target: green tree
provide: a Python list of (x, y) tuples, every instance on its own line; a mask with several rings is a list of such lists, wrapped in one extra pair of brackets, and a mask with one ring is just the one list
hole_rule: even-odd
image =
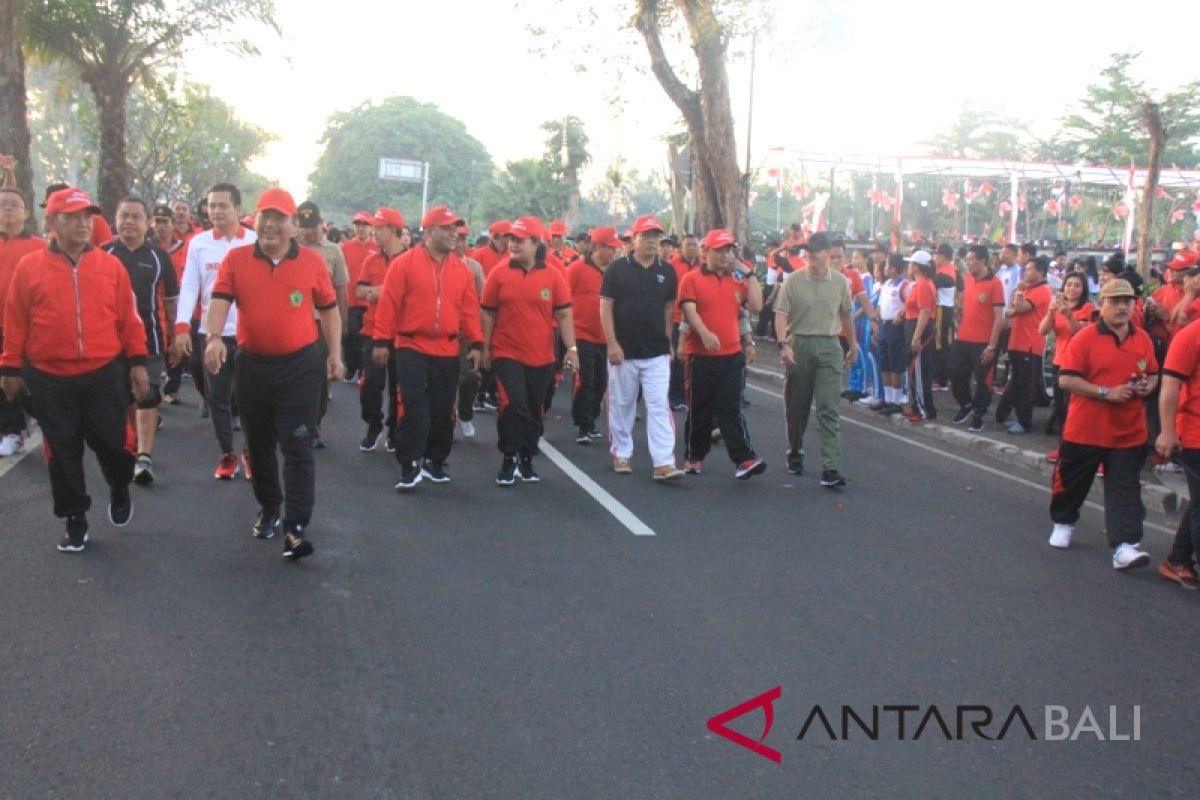
[(1020, 160), (1028, 156), (1028, 148), (1023, 140), (1023, 131), (1016, 122), (991, 110), (980, 109), (967, 102), (962, 105), (958, 117), (948, 126), (940, 128), (938, 132), (924, 143), (932, 156), (959, 158), (993, 160), (999, 159)]
[(1200, 152), (1196, 147), (1200, 134), (1200, 81), (1192, 81), (1154, 100), (1145, 85), (1131, 77), (1130, 69), (1140, 54), (1135, 52), (1119, 52), (1112, 55), (1109, 65), (1100, 72), (1101, 80), (1088, 86), (1074, 111), (1064, 118), (1052, 153), (1071, 161), (1122, 166), (1131, 163), (1145, 163), (1150, 151), (1151, 137), (1143, 116), (1143, 107), (1146, 102), (1158, 102), (1167, 140), (1162, 153), (1162, 162), (1184, 168), (1200, 167)]
[[(46, 58), (71, 65), (93, 95), (99, 115), (99, 204), (110, 214), (130, 187), (130, 168), (127, 151), (127, 104), (136, 81), (151, 83), (159, 69), (179, 56), (186, 41), (227, 31), (249, 20), (275, 28), (274, 0), (198, 0), (185, 9), (167, 0), (24, 0), (24, 23), (28, 36), (27, 45)], [(228, 47), (250, 54), (258, 52), (251, 38), (244, 36), (229, 41)]]
[(348, 111), (335, 113), (329, 119), (321, 141), (323, 149), (309, 178), (312, 198), (325, 210), (346, 214), (364, 208), (387, 206), (397, 208), (410, 220), (419, 221), (423, 185), (378, 179), (378, 166), (380, 157), (408, 159), (430, 163), (429, 205), (447, 204), (470, 221), (492, 176), (493, 163), (485, 147), (468, 133), (463, 123), (439, 110), (435, 105), (419, 102), (410, 97), (391, 97), (376, 105), (365, 103)]
[[(178, 82), (170, 75), (152, 85), (135, 89), (128, 102), (127, 151), (130, 164), (130, 191), (150, 201), (183, 198), (194, 204), (214, 181), (233, 181), (248, 197), (267, 185), (266, 179), (249, 171), (248, 165), (274, 136), (237, 118), (230, 106), (212, 95), (206, 86)], [(70, 80), (67, 67), (54, 64), (31, 69), (28, 74), (30, 117), (40, 133), (31, 151), (35, 177), (39, 185), (63, 181), (92, 190), (95, 186), (97, 162), (95, 158), (100, 137), (99, 118), (93, 97)]]
[(580, 171), (591, 161), (587, 148), (588, 140), (581, 121), (577, 117), (569, 116), (559, 120), (549, 120), (540, 127), (549, 134), (545, 143), (546, 147), (543, 159), (552, 172), (561, 178), (565, 185), (567, 201), (563, 216), (569, 230), (573, 229), (579, 222), (581, 195), (579, 180)]
[(518, 216), (533, 215), (548, 221), (561, 215), (567, 204), (567, 187), (544, 160), (524, 159), (508, 163), (505, 168), (485, 191), (481, 208), (484, 220), (512, 219)]
[[(0, 0), (0, 154), (14, 157), (13, 171), (17, 187), (25, 194), (28, 202), (33, 203), (32, 140), (27, 115), (25, 63), (21, 45), (22, 20), (19, 14), (20, 0)], [(37, 226), (32, 214), (26, 227), (32, 229)]]

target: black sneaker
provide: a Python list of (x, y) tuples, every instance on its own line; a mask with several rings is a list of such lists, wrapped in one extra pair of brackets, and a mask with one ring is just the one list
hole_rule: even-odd
[(591, 428), (588, 432), (588, 438), (594, 440), (598, 440), (604, 438), (604, 434), (595, 428)]
[(960, 409), (953, 419), (952, 422), (957, 425), (965, 422), (973, 416), (971, 406), (967, 405), (960, 408)]
[(787, 472), (794, 475), (804, 475), (804, 464), (802, 456), (793, 456), (788, 459), (787, 466)]
[(242, 424), (239, 416), (234, 416), (232, 420), (232, 430), (235, 432), (242, 432)]
[(533, 468), (532, 457), (527, 456), (521, 458), (519, 463), (518, 474), (523, 482), (540, 482), (540, 477)]
[(379, 446), (383, 429), (382, 424), (378, 423), (370, 423), (366, 434), (360, 443), (360, 450), (364, 452), (370, 452), (375, 450)]
[(387, 453), (392, 454), (396, 452), (396, 448), (394, 439), (393, 435), (389, 432), (386, 439), (385, 444), (385, 448)]
[(984, 426), (983, 416), (977, 414), (972, 417), (972, 420), (967, 429), (969, 432), (978, 433), (982, 431)]
[(302, 525), (293, 523), (285, 526), (286, 532), (284, 538), (284, 544), (283, 557), (293, 561), (313, 554), (314, 549), (311, 543), (303, 537), (304, 528)]
[(313, 449), (325, 449), (326, 445), (321, 435), (319, 427), (315, 431), (313, 438)]
[(84, 550), (89, 539), (87, 519), (85, 515), (81, 513), (68, 516), (66, 520), (66, 534), (57, 547), (58, 551), (66, 553), (78, 553)]
[(496, 479), (496, 483), (501, 486), (512, 486), (515, 482), (515, 478), (517, 470), (517, 458), (506, 455), (503, 460), (498, 474)]
[(108, 513), (110, 521), (114, 526), (121, 527), (126, 526), (132, 517), (133, 509), (132, 499), (127, 486), (111, 489)]
[(589, 445), (591, 438), (589, 430), (584, 427), (579, 427), (577, 430), (577, 434), (575, 440), (577, 444), (585, 445)]
[(281, 524), (281, 520), (276, 513), (268, 514), (265, 510), (260, 510), (258, 517), (252, 527), (252, 535), (257, 538), (264, 539), (269, 539), (275, 536)]
[(837, 470), (824, 470), (821, 475), (820, 484), (822, 487), (831, 488), (841, 487), (846, 485), (846, 481)]
[(427, 459), (425, 460), (420, 472), (421, 477), (428, 479), (435, 483), (447, 483), (451, 481), (451, 477), (446, 473), (444, 462), (435, 462)]
[(394, 487), (396, 491), (409, 491), (415, 488), (420, 482), (422, 478), (422, 470), (417, 462), (411, 462), (402, 466), (402, 474), (400, 480), (396, 483)]

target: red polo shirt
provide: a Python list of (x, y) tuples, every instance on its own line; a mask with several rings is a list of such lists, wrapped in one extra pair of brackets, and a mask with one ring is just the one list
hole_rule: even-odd
[(222, 260), (211, 297), (235, 302), (238, 306), (237, 339), (239, 347), (254, 355), (272, 357), (290, 355), (314, 343), (317, 337), (313, 309), (326, 310), (336, 307), (336, 298), (324, 258), (313, 248), (302, 248), (293, 240), (286, 255), (276, 266), (256, 242), (252, 247), (241, 247), (230, 250)]
[(1038, 333), (1039, 322), (1045, 317), (1053, 298), (1053, 293), (1048, 285), (1044, 282), (1024, 290), (1024, 298), (1034, 306), (1031, 311), (1013, 316), (1008, 348), (1010, 352), (1020, 352), (1041, 355), (1045, 347), (1045, 337)]
[(998, 307), (1003, 309), (1005, 302), (1002, 282), (990, 272), (983, 279), (977, 279), (968, 271), (964, 276), (964, 286), (962, 302), (962, 318), (958, 329), (957, 340), (967, 343), (986, 344), (990, 341), (992, 328), (994, 323), (994, 309)]
[(552, 365), (555, 361), (554, 338), (554, 312), (571, 306), (571, 295), (563, 271), (549, 267), (536, 267), (527, 271), (520, 266), (509, 263), (494, 270), (485, 283), (481, 306), (484, 310), (494, 313), (496, 317), (492, 335), (491, 354), (493, 358), (508, 358), (530, 367)]
[(1163, 375), (1169, 375), (1183, 382), (1176, 414), (1176, 432), (1184, 449), (1200, 449), (1200, 325), (1192, 324), (1180, 330), (1172, 341), (1163, 366)]
[(482, 267), (484, 271), (485, 277), (489, 275), (493, 269), (501, 260), (507, 256), (507, 248), (503, 251), (498, 251), (489, 243), (476, 248), (469, 253), (470, 257), (477, 261)]
[(715, 351), (706, 350), (700, 335), (690, 326), (685, 342), (685, 351), (688, 355), (701, 356), (727, 356), (741, 352), (741, 336), (739, 328), (739, 313), (748, 296), (746, 281), (732, 273), (720, 274), (704, 266), (687, 273), (680, 282), (678, 293), (680, 308), (685, 304), (692, 304), (707, 328), (718, 337), (721, 346)]
[[(1159, 367), (1149, 335), (1140, 328), (1131, 325), (1124, 341), (1118, 341), (1116, 335), (1100, 320), (1085, 327), (1072, 338), (1060, 365), (1060, 375), (1074, 375), (1099, 386), (1113, 387), (1130, 382), (1135, 376), (1155, 374)], [(1148, 437), (1144, 404), (1139, 397), (1120, 403), (1072, 394), (1062, 437), (1064, 441), (1109, 448), (1128, 448), (1143, 445)]]
[[(678, 254), (671, 258), (669, 262), (676, 274), (676, 280), (677, 286), (681, 286), (684, 276), (701, 267), (700, 260), (693, 264), (685, 260), (681, 255)], [(677, 300), (673, 312), (673, 324), (679, 325), (682, 318), (681, 308), (677, 296)]]
[(603, 279), (603, 270), (584, 259), (578, 259), (567, 268), (566, 275), (572, 301), (573, 318), (576, 340), (597, 344), (605, 344), (605, 338), (600, 318), (600, 291)]
[(365, 298), (359, 298), (354, 290), (358, 284), (363, 264), (369, 254), (379, 252), (380, 247), (370, 238), (366, 244), (362, 244), (357, 238), (353, 238), (340, 245), (346, 263), (349, 280), (348, 285), (348, 307), (367, 307), (367, 302)]
[[(1055, 353), (1053, 364), (1061, 368), (1064, 355), (1071, 340), (1074, 336), (1067, 322), (1060, 313), (1055, 313), (1053, 322), (1055, 335)], [(1086, 302), (1079, 308), (1071, 311), (1070, 315), (1076, 320), (1090, 324), (1095, 308), (1091, 302)]]
[[(913, 282), (905, 301), (905, 320), (918, 320), (921, 309), (928, 310), (931, 321), (936, 311), (936, 290), (932, 280), (922, 275)], [(933, 328), (927, 328), (925, 335), (930, 335)]]

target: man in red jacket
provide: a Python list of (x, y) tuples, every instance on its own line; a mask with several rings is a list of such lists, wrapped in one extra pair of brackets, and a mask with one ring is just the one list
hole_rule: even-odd
[(443, 205), (431, 209), (422, 220), (423, 242), (393, 260), (389, 266), (375, 313), (373, 361), (383, 367), (389, 358), (388, 343), (393, 345), (398, 380), (397, 421), (395, 435), (396, 455), (403, 471), (395, 490), (410, 491), (425, 477), (436, 483), (450, 482), (444, 466), (453, 442), (454, 404), (457, 392), (461, 338), (469, 344), (468, 358), (472, 370), (479, 370), (483, 341), (474, 276), (453, 251), (460, 218)]
[(92, 216), (101, 212), (83, 191), (69, 187), (51, 195), (46, 204), (47, 224), (54, 237), (46, 248), (27, 254), (17, 265), (7, 294), (4, 322), (4, 350), (0, 360), (0, 388), (11, 401), (28, 386), (35, 414), (43, 429), (55, 515), (66, 520), (67, 533), (57, 549), (70, 553), (83, 551), (89, 538), (86, 514), (92, 504), (85, 485), (83, 459), (85, 441), (95, 452), (110, 490), (109, 519), (116, 527), (129, 523), (133, 509), (129, 490), (134, 464), (132, 433), (126, 420), (131, 390), (139, 402), (148, 395), (146, 331), (137, 312), (129, 276), (118, 259), (91, 246)]

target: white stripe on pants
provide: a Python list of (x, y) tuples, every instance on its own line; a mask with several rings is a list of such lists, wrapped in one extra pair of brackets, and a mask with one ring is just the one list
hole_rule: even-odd
[(620, 365), (608, 364), (608, 424), (611, 441), (611, 452), (614, 457), (628, 459), (632, 457), (634, 448), (632, 434), (635, 422), (639, 387), (644, 399), (647, 417), (646, 424), (649, 448), (654, 467), (669, 466), (675, 464), (675, 424), (668, 402), (668, 393), (670, 374), (670, 361), (667, 355), (647, 359), (627, 359)]

